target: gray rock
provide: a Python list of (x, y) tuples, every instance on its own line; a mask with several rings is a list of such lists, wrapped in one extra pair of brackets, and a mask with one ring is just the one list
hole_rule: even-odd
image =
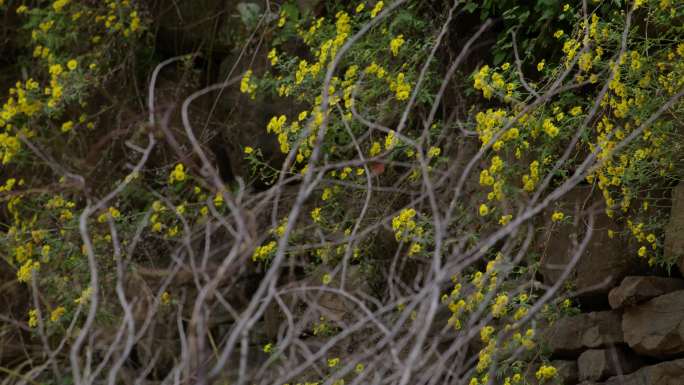
[(561, 318), (545, 330), (543, 340), (554, 355), (569, 356), (577, 356), (582, 350), (596, 348), (607, 347), (624, 342), (622, 331), (620, 327), (621, 319), (621, 314), (616, 311), (605, 311), (599, 312), (586, 313), (570, 317)]
[(667, 357), (684, 352), (684, 289), (657, 297), (639, 305), (626, 308), (623, 316), (622, 325), (625, 340), (633, 350), (640, 354), (656, 357)]
[(633, 372), (641, 366), (641, 360), (631, 352), (620, 348), (612, 348), (610, 349), (591, 349), (584, 352), (579, 357), (577, 362), (579, 378), (581, 380), (588, 380), (592, 381), (601, 380), (619, 374), (627, 374)]
[(651, 276), (630, 276), (625, 278), (619, 286), (611, 290), (609, 294), (609, 302), (611, 307), (615, 309), (627, 306), (631, 306), (673, 291), (684, 290), (684, 280), (675, 278), (671, 278)]
[[(617, 237), (612, 238), (608, 237), (608, 230), (619, 230), (617, 224), (604, 213), (596, 214), (592, 236), (587, 247), (569, 276), (569, 280), (574, 283), (579, 294), (584, 296), (605, 295), (626, 276), (638, 272), (642, 264), (637, 257), (631, 257), (625, 242)], [(566, 223), (557, 223), (550, 220), (551, 212), (546, 212), (544, 228), (545, 228), (540, 271), (544, 278), (545, 283), (551, 285), (557, 282), (572, 259), (575, 241), (580, 242), (587, 230), (584, 221), (578, 221), (577, 225)], [(603, 198), (593, 195), (590, 188), (582, 186), (575, 189), (566, 195), (559, 203), (563, 212), (569, 216), (578, 216), (583, 207), (590, 206), (592, 202)]]
[(587, 381), (579, 385), (680, 385), (684, 384), (684, 359), (680, 359), (644, 367), (631, 374), (620, 376), (611, 377), (607, 381), (599, 383)]
[(665, 244), (664, 250), (666, 258), (676, 262), (680, 270), (684, 275), (684, 183), (680, 183), (672, 190), (672, 205), (669, 223), (665, 229)]
[(576, 361), (570, 360), (555, 360), (551, 361), (551, 365), (557, 369), (557, 375), (558, 383), (564, 385), (573, 385), (577, 383), (579, 378), (578, 369), (578, 365)]

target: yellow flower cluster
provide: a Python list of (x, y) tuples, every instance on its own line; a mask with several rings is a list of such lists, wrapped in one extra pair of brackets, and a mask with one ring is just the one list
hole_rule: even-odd
[(240, 92), (244, 93), (249, 95), (251, 99), (255, 99), (257, 86), (252, 79), (253, 71), (250, 69), (246, 71), (241, 79), (240, 86)]
[(391, 40), (390, 43), (390, 50), (393, 56), (397, 56), (401, 47), (405, 42), (404, 38), (402, 34), (401, 34)]
[(523, 175), (522, 180), (523, 185), (523, 189), (528, 192), (533, 192), (540, 178), (539, 171), (539, 165), (540, 167), (539, 161), (535, 160), (529, 164), (530, 173)]
[(174, 168), (169, 175), (169, 184), (172, 184), (178, 182), (182, 182), (186, 179), (186, 175), (184, 166), (182, 163), (178, 163)]
[(257, 247), (253, 253), (252, 258), (253, 261), (256, 262), (266, 261), (272, 254), (275, 250), (277, 245), (275, 241), (271, 241), (264, 245)]
[(556, 376), (557, 372), (556, 368), (550, 365), (541, 365), (540, 367), (535, 374), (536, 378), (541, 381), (545, 381), (550, 379)]
[(40, 269), (40, 263), (29, 258), (19, 269), (17, 273), (17, 281), (26, 283), (30, 281), (32, 276), (34, 272)]
[[(399, 214), (392, 219), (392, 227), (395, 233), (395, 238), (397, 241), (404, 240), (408, 240), (412, 238), (412, 233), (413, 233), (418, 231), (416, 223), (414, 219), (417, 213), (415, 209), (411, 208), (407, 208), (402, 210)], [(420, 228), (420, 232), (422, 233), (422, 228)]]
[(410, 92), (412, 88), (410, 83), (405, 80), (405, 74), (401, 72), (397, 74), (396, 79), (390, 80), (389, 87), (391, 91), (395, 92), (397, 100), (402, 101), (408, 99)]

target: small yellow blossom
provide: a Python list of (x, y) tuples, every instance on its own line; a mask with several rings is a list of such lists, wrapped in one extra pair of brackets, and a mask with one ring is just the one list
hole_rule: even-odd
[(78, 63), (77, 60), (73, 59), (67, 62), (67, 68), (72, 71), (76, 69), (78, 67)]
[(37, 309), (31, 309), (28, 314), (29, 316), (28, 325), (30, 328), (34, 328), (38, 326), (38, 314)]
[(544, 68), (545, 64), (545, 60), (540, 61), (537, 65), (537, 69), (538, 71), (542, 71)]
[(396, 37), (390, 41), (390, 49), (393, 56), (397, 56), (400, 48), (405, 42), (404, 37), (403, 39), (403, 34), (401, 34)]
[(553, 213), (551, 217), (552, 221), (557, 222), (558, 222), (564, 219), (564, 213), (556, 211), (556, 212)]
[(66, 121), (68, 122), (64, 122), (61, 127), (61, 131), (64, 133), (66, 133), (72, 130), (73, 129), (74, 125), (73, 121)]
[(552, 378), (556, 376), (558, 370), (554, 367), (549, 365), (542, 365), (535, 374), (535, 377), (539, 380), (547, 380)]
[(65, 312), (66, 310), (63, 306), (59, 306), (52, 311), (50, 315), (50, 321), (55, 322), (59, 320)]
[(504, 225), (508, 224), (511, 220), (512, 219), (512, 215), (508, 214), (510, 215), (504, 215), (499, 219), (499, 223), (500, 225)]
[(479, 213), (481, 216), (485, 216), (488, 215), (489, 211), (490, 211), (487, 205), (483, 203), (483, 204), (480, 205), (479, 209)]
[(312, 210), (310, 214), (314, 222), (319, 223), (322, 221), (321, 209), (322, 208), (318, 207)]
[(379, 3), (378, 1), (372, 10), (371, 10), (370, 14), (371, 18), (375, 18), (378, 14), (383, 8), (384, 7), (384, 3), (383, 1), (379, 1)]
[(270, 51), (269, 52), (267, 58), (269, 59), (272, 66), (274, 66), (278, 63), (278, 59), (277, 52), (275, 48), (274, 48)]
[(439, 156), (441, 153), (441, 149), (438, 147), (432, 146), (434, 147), (430, 147), (427, 154), (429, 159), (430, 158), (431, 158)]
[(176, 182), (181, 182), (185, 180), (186, 179), (186, 175), (184, 166), (182, 163), (178, 163), (174, 168), (170, 174), (169, 177), (169, 183), (172, 184)]

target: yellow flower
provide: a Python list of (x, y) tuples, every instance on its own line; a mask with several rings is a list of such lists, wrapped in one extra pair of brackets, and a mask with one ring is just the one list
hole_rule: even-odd
[(112, 218), (116, 219), (120, 217), (120, 215), (121, 215), (119, 210), (113, 207), (109, 207), (108, 211)]
[(416, 242), (415, 242), (411, 244), (408, 255), (411, 256), (418, 253), (422, 250), (422, 245)]
[(74, 123), (71, 121), (66, 121), (68, 122), (64, 122), (61, 127), (61, 131), (64, 133), (66, 133), (72, 130), (74, 126)]
[(287, 14), (283, 11), (280, 14), (280, 16), (277, 25), (278, 27), (282, 27), (285, 25), (286, 21)]
[(275, 66), (278, 62), (277, 52), (275, 48), (273, 48), (268, 54), (267, 58), (269, 59), (272, 66)]
[(20, 6), (19, 6), (16, 11), (17, 14), (22, 14), (28, 12), (28, 7), (24, 5)]
[(381, 152), (382, 148), (380, 143), (376, 141), (371, 145), (370, 153), (369, 151), (369, 153), (371, 157), (373, 157), (377, 155)]
[(540, 61), (537, 65), (537, 69), (538, 71), (542, 71), (545, 65), (545, 60)]
[(371, 18), (375, 18), (380, 11), (381, 11), (384, 6), (384, 2), (383, 1), (379, 1), (374, 7), (371, 11), (370, 14)]
[(638, 251), (638, 256), (641, 257), (645, 257), (647, 252), (645, 246), (641, 246)]
[(78, 62), (74, 59), (67, 61), (67, 68), (72, 71), (76, 69), (78, 66)]
[(262, 351), (268, 354), (271, 353), (273, 348), (273, 344), (271, 343), (269, 343), (265, 345), (262, 350), (264, 350)]
[(492, 306), (492, 314), (494, 318), (498, 318), (506, 314), (507, 310), (507, 307), (509, 300), (508, 296), (505, 294), (499, 294), (496, 298), (494, 303)]
[(321, 209), (322, 208), (318, 207), (314, 209), (313, 209), (310, 214), (314, 222), (319, 223), (320, 223), (322, 219), (321, 213)]
[(556, 222), (560, 221), (564, 219), (564, 213), (556, 211), (556, 212), (553, 213), (551, 217), (552, 221)]
[(162, 304), (164, 305), (168, 305), (169, 304), (171, 300), (171, 296), (169, 292), (168, 291), (164, 291), (162, 294), (160, 299)]
[(387, 135), (385, 141), (385, 149), (388, 150), (392, 149), (397, 143), (397, 139), (395, 135), (395, 131), (394, 130), (390, 130)]
[(332, 359), (328, 359), (328, 365), (331, 369), (332, 368), (338, 365), (340, 361), (340, 359), (338, 358), (334, 358)]
[(186, 179), (186, 175), (185, 171), (184, 166), (182, 163), (178, 163), (174, 168), (174, 170), (170, 173), (169, 178), (169, 183), (171, 184), (175, 182), (181, 182), (185, 180)]
[(355, 370), (355, 373), (359, 374), (363, 372), (365, 368), (363, 364), (362, 363), (358, 363), (355, 367), (354, 372)]
[(427, 154), (429, 159), (430, 158), (431, 158), (439, 156), (441, 153), (441, 149), (438, 147), (432, 146), (434, 147), (430, 147)]
[(34, 328), (38, 326), (38, 316), (37, 309), (34, 309), (30, 310), (28, 314), (29, 314), (28, 326), (31, 328)]
[(241, 93), (246, 93), (250, 95), (250, 97), (254, 98), (256, 89), (256, 85), (251, 82), (251, 77), (253, 73), (251, 69), (250, 69), (245, 72), (245, 73), (242, 78), (240, 84), (240, 89)]
[(510, 215), (503, 215), (499, 220), (499, 224), (501, 225), (505, 225), (509, 223), (512, 218), (512, 215), (508, 214)]
[(479, 213), (481, 216), (485, 216), (488, 215), (489, 211), (489, 209), (487, 205), (483, 203), (483, 204), (480, 205), (479, 209)]
[(59, 64), (54, 64), (49, 67), (49, 73), (54, 77), (58, 76), (63, 73), (63, 67)]
[(50, 319), (53, 323), (54, 322), (58, 321), (65, 312), (67, 310), (62, 306), (60, 306), (56, 308), (51, 312)]
[(216, 208), (220, 207), (223, 205), (224, 201), (223, 194), (222, 196), (221, 192), (217, 192), (213, 200), (213, 203)]
[(322, 279), (322, 283), (325, 285), (331, 284), (332, 278), (330, 274), (327, 273), (323, 275)]
[(357, 14), (361, 12), (365, 9), (365, 3), (359, 3), (355, 9), (355, 13), (357, 13)]
[(547, 380), (552, 378), (556, 376), (557, 372), (556, 368), (550, 365), (542, 365), (539, 369), (535, 374), (535, 377), (539, 380)]
[(31, 259), (28, 259), (20, 268), (17, 273), (17, 280), (20, 282), (28, 282), (32, 277), (34, 271), (39, 270), (40, 266), (40, 262), (35, 262)]
[(252, 147), (248, 146), (247, 145), (244, 149), (244, 153), (247, 154), (252, 154), (254, 150)]
[(562, 37), (564, 35), (564, 31), (563, 30), (559, 30), (554, 33), (554, 37), (558, 39)]
[(64, 7), (71, 1), (69, 0), (56, 0), (53, 4), (53, 9), (57, 12), (61, 12)]
[(390, 49), (392, 53), (393, 56), (397, 56), (400, 48), (405, 42), (404, 38), (402, 33), (395, 38), (390, 41)]

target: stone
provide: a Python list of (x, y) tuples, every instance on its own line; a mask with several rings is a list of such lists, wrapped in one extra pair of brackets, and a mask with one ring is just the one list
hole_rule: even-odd
[(615, 309), (627, 306), (631, 306), (648, 300), (678, 290), (684, 290), (684, 280), (675, 278), (660, 277), (654, 276), (630, 276), (624, 278), (620, 286), (611, 290), (608, 297), (611, 308)]
[(684, 274), (684, 182), (678, 184), (672, 191), (672, 204), (669, 223), (665, 226), (665, 234), (664, 251), (666, 259), (676, 262), (681, 273)]
[(583, 382), (579, 385), (680, 385), (684, 384), (684, 359), (675, 360), (664, 362), (654, 365), (643, 367), (633, 373), (627, 375), (611, 377), (607, 381), (598, 383), (596, 382)]
[[(627, 243), (617, 237), (610, 238), (607, 230), (612, 230), (619, 234), (619, 226), (603, 212), (595, 215), (593, 232), (589, 243), (568, 278), (574, 285), (579, 296), (604, 296), (626, 276), (643, 270), (643, 262), (629, 253)], [(544, 214), (545, 220), (541, 253), (540, 270), (546, 284), (552, 285), (558, 282), (567, 266), (572, 260), (575, 248), (575, 242), (580, 243), (586, 232), (586, 221), (580, 219), (576, 224), (551, 222), (551, 210)], [(593, 194), (589, 186), (579, 186), (564, 196), (559, 202), (558, 209), (564, 212), (567, 216), (578, 217), (583, 208), (602, 198)]]
[(624, 339), (635, 352), (652, 357), (666, 357), (684, 353), (684, 290), (680, 290), (654, 298), (644, 303), (625, 309), (622, 322), (622, 327), (624, 335)]
[(581, 314), (574, 316), (559, 319), (543, 332), (544, 336), (542, 339), (547, 345), (553, 355), (558, 356), (577, 356), (582, 350), (595, 348), (607, 347), (624, 342), (622, 331), (620, 327), (621, 321), (621, 314), (616, 311), (601, 311)]
[(559, 384), (566, 385), (573, 385), (577, 383), (579, 378), (578, 371), (578, 365), (576, 361), (572, 360), (551, 360), (551, 365), (557, 369), (557, 373), (556, 377)]
[(580, 355), (577, 361), (579, 380), (588, 380), (592, 381), (601, 380), (619, 374), (626, 374), (636, 371), (641, 365), (641, 360), (631, 352), (621, 348), (613, 348), (609, 349), (591, 349), (584, 352)]

